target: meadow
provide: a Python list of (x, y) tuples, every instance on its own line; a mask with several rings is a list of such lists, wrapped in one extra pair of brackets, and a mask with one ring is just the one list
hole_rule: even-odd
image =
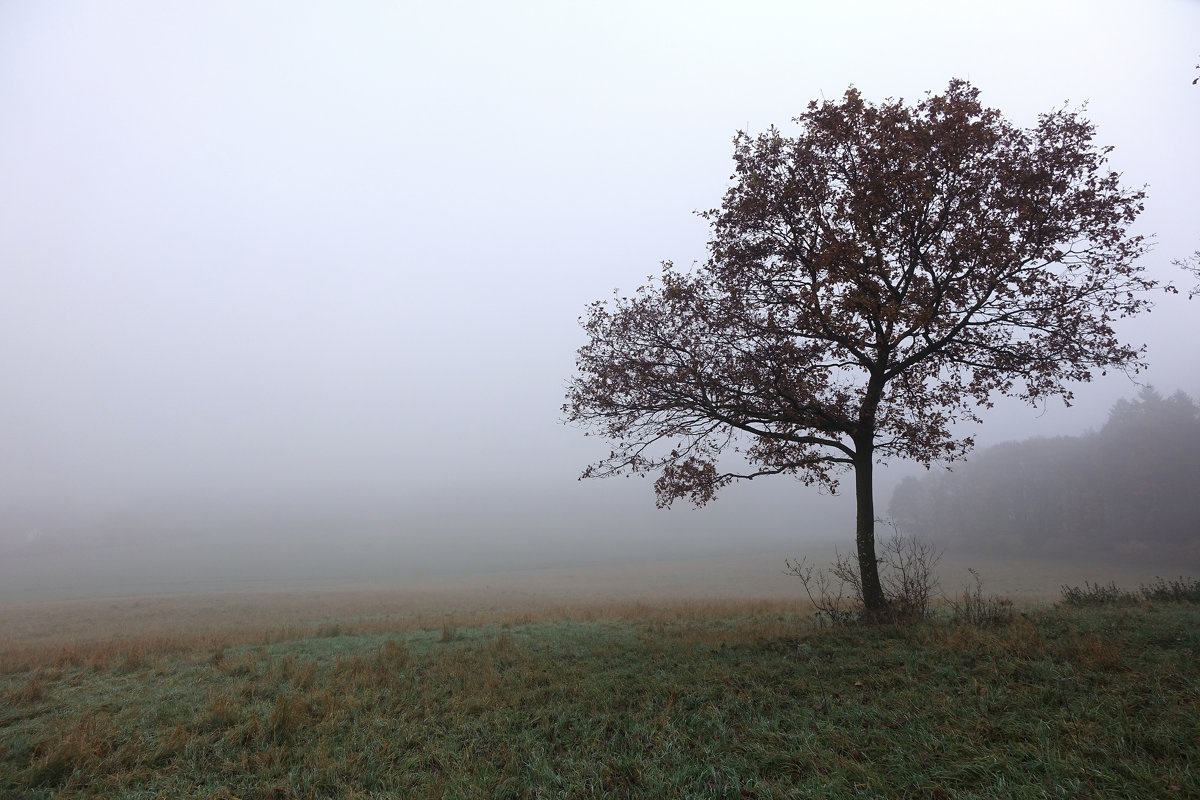
[(555, 603), (543, 599), (490, 607), (483, 598), (409, 597), (372, 593), (266, 595), (104, 600), (6, 610), (0, 654), (0, 797), (8, 799), (197, 797), (212, 800), (343, 797), (1047, 798), (1200, 797), (1200, 606), (1183, 598), (1149, 599), (1088, 587), (1072, 600), (971, 618), (944, 607), (933, 620), (906, 626), (821, 626), (807, 603), (791, 599)]

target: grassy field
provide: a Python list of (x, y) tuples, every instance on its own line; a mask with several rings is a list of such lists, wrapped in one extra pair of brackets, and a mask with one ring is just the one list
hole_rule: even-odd
[(35, 627), (0, 646), (0, 798), (189, 797), (217, 799), (353, 797), (1043, 798), (1200, 797), (1200, 607), (1171, 601), (1033, 608), (1002, 625), (975, 625), (947, 618), (905, 627), (818, 628), (807, 605), (781, 601), (529, 606), (519, 611), (481, 608), (447, 615), (429, 608), (369, 614), (365, 597), (304, 625), (259, 616), (227, 630), (202, 615), (166, 635), (171, 611), (146, 600), (149, 623), (124, 636), (33, 635)]

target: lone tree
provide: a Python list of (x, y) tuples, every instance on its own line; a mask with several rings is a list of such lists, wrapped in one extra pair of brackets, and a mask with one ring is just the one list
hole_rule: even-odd
[(810, 103), (793, 138), (773, 128), (755, 137), (739, 132), (735, 138), (735, 170), (720, 208), (700, 214), (712, 224), (708, 261), (688, 270), (664, 262), (661, 274), (631, 296), (595, 302), (580, 321), (589, 339), (580, 351), (563, 410), (567, 419), (612, 441), (611, 455), (586, 469), (581, 478), (658, 472), (655, 488), (660, 508), (681, 497), (703, 506), (731, 481), (781, 473), (836, 491), (840, 474), (852, 469), (857, 500), (856, 551), (866, 612), (877, 617), (888, 608), (877, 570), (872, 467), (894, 456), (925, 464), (962, 457), (974, 443), (950, 430), (958, 420), (980, 421), (976, 411), (997, 392), (1037, 404), (1055, 395), (1070, 403), (1069, 382), (1090, 380), (1096, 370), (1139, 370), (1143, 348), (1119, 342), (1112, 323), (1149, 308), (1145, 293), (1155, 285), (1135, 263), (1147, 245), (1127, 230), (1142, 208), (1143, 191), (1122, 187), (1118, 175), (1105, 169), (1108, 151), (1093, 144), (1094, 126), (1075, 111), (1062, 109), (1043, 115), (1032, 129), (1021, 129), (979, 102), (977, 88), (955, 79), (943, 95), (928, 95), (913, 106), (899, 100), (870, 104), (853, 87), (837, 102)]

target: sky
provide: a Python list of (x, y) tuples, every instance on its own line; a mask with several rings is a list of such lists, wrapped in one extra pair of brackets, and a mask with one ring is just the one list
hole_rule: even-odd
[[(694, 212), (718, 205), (731, 171), (732, 136), (788, 123), (811, 99), (837, 98), (852, 84), (869, 99), (914, 98), (965, 77), (1016, 124), (1033, 125), (1039, 113), (1083, 103), (1128, 185), (1146, 185), (1149, 198), (1136, 230), (1157, 237), (1144, 266), (1154, 278), (1190, 283), (1170, 262), (1200, 249), (1195, 190), (1200, 184), (1200, 68), (1200, 1), (963, 3), (817, 2), (69, 2), (7, 1), (0, 9), (0, 544), (66, 528), (99, 541), (179, 536), (216, 543), (251, 538), (262, 530), (335, 549), (356, 536), (413, 553), (439, 546), (455, 558), (509, 551), (517, 559), (653, 547), (681, 552), (851, 533), (852, 497), (826, 497), (784, 478), (734, 487), (710, 509), (656, 511), (649, 481), (577, 482), (580, 470), (608, 450), (561, 421), (563, 396), (583, 336), (577, 320), (589, 302), (638, 286), (665, 261), (703, 260), (709, 231)], [(1121, 325), (1127, 339), (1146, 343), (1150, 384), (1200, 396), (1199, 302), (1163, 296), (1151, 316)], [(1114, 401), (1137, 387), (1117, 376), (1079, 388), (1076, 406), (1033, 409), (1002, 401), (974, 431), (979, 444), (1098, 428)]]

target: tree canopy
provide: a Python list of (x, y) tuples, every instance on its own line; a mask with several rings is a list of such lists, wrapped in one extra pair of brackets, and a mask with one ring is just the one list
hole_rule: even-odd
[(835, 491), (845, 470), (854, 471), (858, 518), (855, 543), (868, 611), (886, 607), (876, 571), (872, 466), (878, 461), (898, 456), (926, 464), (960, 458), (974, 443), (953, 428), (1001, 393), (1036, 403), (1055, 396), (1071, 400), (1071, 384), (1108, 369), (1138, 370), (1141, 350), (1118, 339), (1113, 321), (1148, 309), (1146, 291), (1154, 286), (1136, 263), (1146, 244), (1127, 230), (1142, 209), (1143, 191), (1126, 188), (1106, 164), (1109, 149), (1095, 145), (1093, 124), (1066, 107), (1041, 115), (1033, 128), (1019, 128), (980, 103), (977, 88), (954, 79), (943, 94), (871, 104), (852, 86), (839, 101), (811, 102), (791, 137), (774, 127), (759, 135), (736, 134), (732, 180), (720, 207), (702, 214), (712, 224), (708, 260), (689, 269), (668, 263), (632, 296), (593, 303), (581, 321), (586, 334), (564, 407), (566, 417), (613, 442), (610, 455), (585, 469), (584, 477), (657, 473), (655, 488), (660, 506), (681, 498), (704, 505), (731, 481), (781, 473)]

